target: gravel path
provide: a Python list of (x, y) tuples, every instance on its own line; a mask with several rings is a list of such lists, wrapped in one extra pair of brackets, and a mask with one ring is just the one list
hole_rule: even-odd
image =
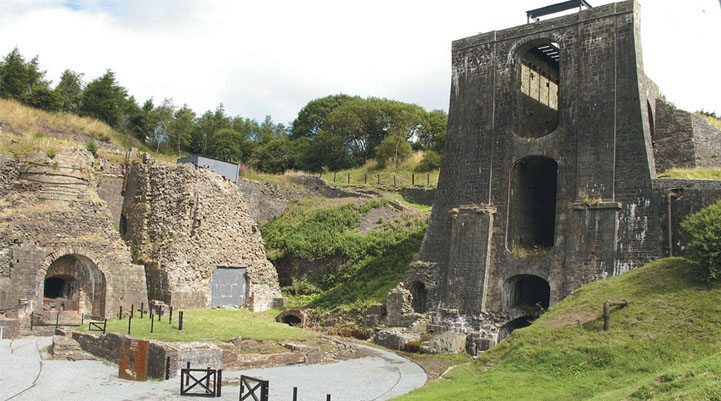
[[(188, 400), (201, 398), (179, 396), (179, 378), (163, 381), (134, 382), (117, 378), (117, 366), (98, 361), (83, 361), (45, 360), (41, 358), (41, 350), (51, 345), (52, 337), (25, 337), (17, 340), (0, 340), (0, 401), (10, 400), (57, 401), (98, 400)], [(298, 387), (299, 401), (325, 400), (326, 394), (331, 394), (333, 401), (356, 401), (387, 400), (406, 393), (423, 385), (426, 380), (426, 373), (416, 364), (390, 352), (370, 348), (372, 356), (328, 364), (294, 366), (237, 371), (223, 371), (224, 379), (240, 378), (241, 373), (270, 381), (270, 401), (292, 401), (292, 387)], [(239, 386), (223, 386), (222, 400), (238, 400)]]

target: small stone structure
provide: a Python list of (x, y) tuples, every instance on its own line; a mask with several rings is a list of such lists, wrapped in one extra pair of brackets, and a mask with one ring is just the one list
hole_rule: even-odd
[(405, 332), (418, 332), (421, 315), (430, 319), (423, 329), (436, 333), (447, 331), (467, 334), (467, 350), (485, 349), (515, 329), (523, 326), (583, 284), (626, 272), (649, 261), (683, 248), (683, 237), (677, 232), (680, 219), (721, 197), (721, 181), (657, 180), (657, 171), (671, 167), (720, 165), (721, 133), (700, 116), (677, 110), (660, 98), (658, 88), (642, 71), (638, 3), (627, 1), (584, 10), (577, 13), (458, 40), (452, 46), (452, 78), (447, 145), (429, 225), (420, 252), (403, 283), (389, 294), (387, 326), (412, 326)]
[[(134, 164), (130, 169), (123, 207), (125, 226), (124, 239), (130, 244), (134, 260), (145, 265), (149, 298), (179, 308), (205, 308), (211, 306), (211, 287), (219, 291), (226, 287), (231, 291), (243, 288), (240, 299), (246, 300), (243, 304), (230, 300), (228, 306), (247, 306), (253, 310), (264, 310), (282, 303), (276, 271), (266, 257), (260, 232), (248, 213), (247, 206), (237, 186), (204, 169), (197, 169), (188, 164), (164, 165), (145, 156), (142, 162)], [(211, 283), (211, 279), (218, 268), (242, 270), (248, 282)]]
[[(119, 236), (105, 203), (98, 195), (92, 155), (85, 150), (67, 149), (50, 158), (45, 154), (31, 154), (23, 161), (0, 160), (0, 169), (3, 173), (0, 182), (0, 202), (3, 206), (0, 216), (0, 310), (5, 310), (6, 317), (23, 320), (33, 311), (36, 315), (36, 324), (42, 323), (44, 313), (51, 313), (53, 325), (58, 312), (63, 314), (63, 319), (80, 320), (79, 315), (85, 313), (101, 318), (113, 315), (120, 306), (130, 307), (147, 301), (145, 277), (143, 267), (132, 263), (129, 250)], [(23, 328), (14, 334), (19, 335), (29, 329), (29, 324), (22, 324)]]

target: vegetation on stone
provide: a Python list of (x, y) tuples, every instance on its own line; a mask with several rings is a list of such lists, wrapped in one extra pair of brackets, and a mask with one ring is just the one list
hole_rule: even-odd
[(706, 280), (718, 280), (721, 276), (721, 200), (685, 218), (681, 226), (683, 230), (687, 232), (689, 239), (686, 245), (687, 256), (698, 265), (700, 276)]
[(678, 179), (706, 179), (721, 180), (721, 168), (703, 167), (698, 167), (696, 168), (672, 168), (658, 175), (659, 178)]
[[(131, 323), (131, 333), (132, 337), (172, 342), (215, 341), (224, 341), (236, 338), (260, 340), (303, 340), (315, 338), (316, 333), (275, 322), (274, 317), (278, 314), (279, 310), (269, 310), (262, 312), (252, 312), (244, 310), (210, 309), (184, 310), (183, 330), (178, 330), (178, 310), (174, 311), (172, 324), (168, 324), (168, 315), (163, 316), (159, 322), (156, 315), (153, 324), (153, 333), (150, 333), (150, 320), (147, 312), (142, 320), (140, 314), (136, 311)], [(128, 317), (121, 320), (116, 319), (108, 320), (107, 332), (127, 334), (128, 326)], [(77, 330), (88, 332), (87, 324)]]
[(269, 258), (276, 261), (282, 258), (298, 258), (308, 260), (327, 258), (346, 261), (342, 270), (337, 274), (328, 274), (316, 281), (296, 283), (294, 288), (286, 288), (286, 294), (295, 306), (308, 306), (323, 309), (361, 310), (370, 303), (382, 302), (389, 289), (396, 285), (402, 277), (410, 261), (419, 248), (425, 228), (425, 223), (420, 217), (403, 219), (396, 222), (383, 222), (381, 229), (362, 234), (355, 230), (359, 225), (363, 214), (374, 208), (385, 206), (389, 201), (381, 199), (355, 203), (346, 203), (339, 205), (331, 205), (304, 200), (293, 206), (284, 214), (272, 220), (261, 228)]
[[(721, 333), (718, 328), (721, 305), (716, 301), (721, 295), (721, 286), (718, 282), (702, 283), (695, 278), (692, 264), (683, 258), (667, 258), (652, 263), (628, 273), (592, 283), (580, 288), (552, 308), (529, 327), (519, 329), (497, 346), (482, 354), (473, 364), (459, 367), (445, 377), (449, 380), (439, 381), (400, 399), (405, 400), (581, 400), (717, 400), (721, 391)], [(610, 331), (603, 332), (602, 305), (605, 300), (629, 300), (629, 307), (612, 311)]]

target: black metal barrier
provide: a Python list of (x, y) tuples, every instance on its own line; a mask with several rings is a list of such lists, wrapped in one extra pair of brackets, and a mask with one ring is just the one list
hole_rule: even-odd
[(222, 369), (210, 369), (209, 367), (205, 369), (191, 369), (188, 361), (187, 368), (181, 369), (180, 396), (194, 396), (217, 397), (221, 397), (222, 381)]
[[(240, 382), (240, 396), (239, 400), (243, 401), (251, 398), (255, 401), (268, 401), (268, 397), (269, 381), (241, 375)], [(247, 388), (247, 394), (245, 391)]]
[(107, 319), (103, 320), (105, 321), (90, 321), (88, 330), (91, 331), (100, 331), (104, 334), (106, 334), (107, 323)]

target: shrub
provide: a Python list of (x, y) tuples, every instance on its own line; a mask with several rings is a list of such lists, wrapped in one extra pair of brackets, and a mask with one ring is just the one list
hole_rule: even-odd
[(86, 147), (87, 150), (95, 156), (97, 156), (98, 147), (94, 140), (91, 139), (87, 144)]
[(409, 157), (413, 152), (411, 145), (403, 135), (390, 135), (381, 141), (379, 145), (376, 148), (376, 161), (381, 168), (391, 164), (397, 169), (400, 163)]
[(687, 246), (687, 256), (699, 266), (702, 278), (707, 281), (714, 280), (721, 278), (721, 201), (719, 201), (685, 218), (681, 225), (682, 229), (688, 234), (689, 240)]
[(56, 156), (58, 152), (57, 149), (53, 148), (49, 148), (46, 150), (46, 154), (48, 158), (52, 159)]
[(432, 150), (428, 150), (424, 152), (423, 157), (416, 168), (416, 171), (421, 172), (428, 172), (440, 168), (441, 160), (441, 156), (439, 152)]

